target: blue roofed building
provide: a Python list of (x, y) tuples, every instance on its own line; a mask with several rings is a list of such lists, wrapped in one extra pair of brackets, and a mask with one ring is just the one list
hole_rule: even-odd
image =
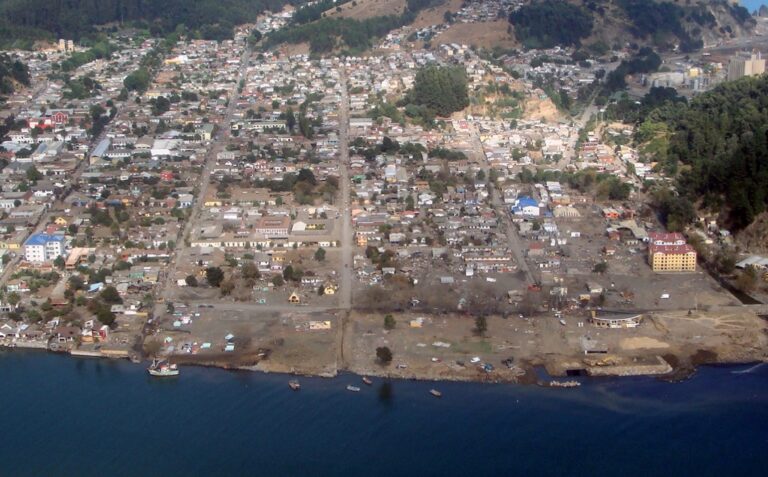
[(38, 233), (30, 236), (24, 244), (25, 259), (30, 262), (42, 262), (54, 260), (58, 257), (63, 256), (65, 251), (65, 240), (64, 236), (46, 234), (42, 233)]
[(516, 199), (514, 204), (512, 205), (511, 210), (515, 215), (530, 216), (540, 216), (541, 212), (538, 202), (534, 199), (528, 196), (521, 196)]

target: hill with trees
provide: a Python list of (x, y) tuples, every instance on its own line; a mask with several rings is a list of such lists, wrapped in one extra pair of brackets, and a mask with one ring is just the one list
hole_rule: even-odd
[(528, 48), (551, 48), (555, 46), (578, 46), (581, 40), (587, 37), (591, 34), (594, 22), (591, 14), (588, 10), (574, 4), (568, 3), (563, 0), (546, 0), (544, 1), (530, 3), (511, 13), (509, 19), (514, 28), (516, 38)]
[(452, 113), (466, 108), (469, 104), (466, 70), (462, 67), (427, 66), (417, 72), (413, 87), (401, 102), (405, 107), (408, 114), (409, 106), (424, 108), (429, 116), (448, 116)]
[(26, 65), (6, 54), (0, 55), (0, 95), (5, 95), (13, 93), (19, 84), (28, 86), (30, 82), (29, 70)]
[(0, 44), (11, 46), (23, 46), (37, 40), (49, 40), (57, 38), (65, 38), (77, 40), (95, 35), (97, 26), (118, 22), (148, 29), (155, 35), (163, 35), (175, 31), (180, 24), (203, 38), (212, 39), (232, 38), (233, 26), (254, 20), (262, 11), (282, 8), (288, 0), (90, 0), (0, 0)]
[(725, 224), (737, 231), (749, 225), (768, 205), (768, 76), (744, 78), (722, 84), (710, 91), (696, 97), (688, 103), (676, 100), (669, 101), (648, 114), (639, 126), (635, 137), (652, 159), (659, 162), (666, 172), (677, 177), (677, 196), (659, 198), (658, 202), (667, 218), (679, 226), (691, 221), (693, 217), (691, 205), (720, 214)]
[(290, 43), (294, 44), (308, 42), (312, 53), (318, 54), (329, 53), (335, 50), (339, 49), (352, 54), (360, 53), (371, 47), (374, 39), (382, 37), (393, 30), (412, 23), (420, 11), (437, 6), (445, 2), (445, 0), (407, 0), (404, 10), (401, 14), (374, 16), (362, 19), (334, 16), (335, 17), (322, 16), (314, 21), (306, 22), (317, 15), (317, 11), (309, 7), (301, 8), (300, 12), (308, 8), (304, 14), (290, 26), (269, 34), (263, 46), (270, 47), (283, 43)]
[(510, 14), (509, 21), (513, 28), (515, 37), (527, 48), (544, 48), (585, 44), (602, 48), (634, 43), (643, 46), (651, 46), (658, 51), (668, 51), (676, 48), (684, 52), (700, 49), (704, 43), (737, 36), (753, 29), (756, 24), (746, 9), (725, 0), (533, 0)]

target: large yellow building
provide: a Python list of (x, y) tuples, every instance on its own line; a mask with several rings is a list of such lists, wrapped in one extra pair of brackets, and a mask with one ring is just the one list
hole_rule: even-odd
[(681, 245), (661, 245), (651, 244), (649, 247), (649, 263), (654, 272), (693, 272), (696, 268), (697, 255), (693, 247), (687, 244)]

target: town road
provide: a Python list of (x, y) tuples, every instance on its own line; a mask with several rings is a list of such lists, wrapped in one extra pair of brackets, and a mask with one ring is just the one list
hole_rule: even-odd
[(345, 309), (351, 308), (352, 300), (353, 246), (353, 238), (351, 222), (350, 182), (349, 171), (349, 139), (348, 135), (349, 121), (349, 106), (346, 75), (343, 65), (340, 70), (340, 80), (342, 84), (341, 102), (339, 106), (339, 153), (341, 216), (342, 223), (341, 234), (340, 285), (339, 307)]
[[(162, 294), (165, 300), (170, 300), (175, 284), (176, 270), (179, 262), (183, 260), (185, 252), (188, 248), (187, 241), (193, 228), (198, 221), (206, 196), (212, 169), (218, 153), (226, 147), (226, 140), (230, 134), (230, 123), (237, 108), (240, 81), (244, 78), (248, 65), (251, 53), (251, 48), (247, 46), (240, 60), (240, 66), (235, 83), (228, 95), (229, 101), (225, 114), (218, 126), (218, 131), (213, 140), (213, 144), (206, 155), (201, 173), (199, 189), (190, 214), (178, 237), (174, 254), (166, 271)], [(155, 311), (155, 316), (159, 316), (162, 311), (159, 304)]]

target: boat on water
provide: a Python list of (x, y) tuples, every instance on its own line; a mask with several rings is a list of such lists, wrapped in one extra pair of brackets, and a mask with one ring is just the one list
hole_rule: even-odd
[(362, 381), (367, 385), (372, 385), (373, 382), (372, 381), (370, 378), (364, 376), (363, 378), (362, 376)]
[(290, 380), (288, 383), (289, 387), (293, 390), (296, 391), (300, 390), (300, 384), (298, 380)]
[(571, 381), (551, 381), (549, 384), (550, 387), (555, 387), (568, 388), (577, 387), (581, 386), (581, 382), (573, 380), (569, 380)]
[(154, 359), (152, 363), (148, 369), (149, 374), (156, 377), (165, 377), (178, 376), (180, 372), (176, 364), (172, 364), (165, 360), (160, 360)]
[(358, 392), (362, 389), (359, 387), (351, 385), (347, 385), (346, 388), (349, 391), (354, 392)]
[(439, 391), (435, 389), (432, 389), (428, 392), (432, 395), (436, 397), (442, 397), (442, 393)]

